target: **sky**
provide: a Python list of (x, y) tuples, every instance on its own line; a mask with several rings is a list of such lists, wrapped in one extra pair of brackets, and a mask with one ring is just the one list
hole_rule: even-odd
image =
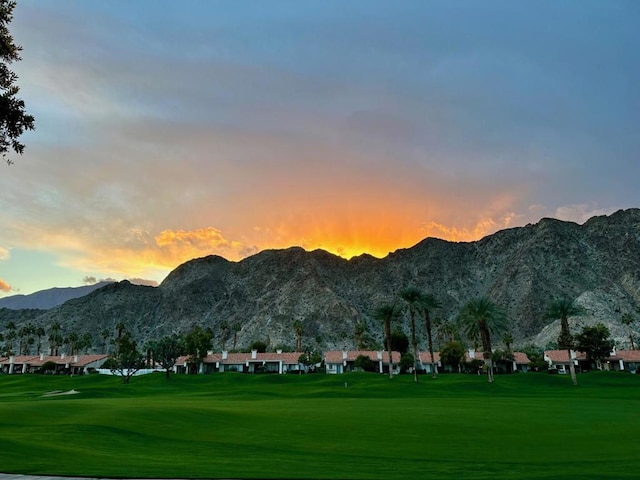
[(590, 217), (640, 205), (640, 61), (640, 1), (399, 1), (275, 0), (271, 1), (61, 0), (20, 0), (9, 29), (22, 50), (22, 61), (12, 65), (28, 112), (36, 117), (36, 129), (21, 136), (26, 151), (10, 166), (0, 164), (0, 296), (22, 294), (53, 287), (78, 286), (109, 278), (156, 285), (174, 268), (191, 259), (216, 253), (234, 262), (265, 249), (301, 246), (308, 250), (321, 248), (347, 258), (366, 252), (379, 258), (431, 236), (453, 241), (473, 241), (505, 228), (521, 226), (551, 217), (583, 223)]

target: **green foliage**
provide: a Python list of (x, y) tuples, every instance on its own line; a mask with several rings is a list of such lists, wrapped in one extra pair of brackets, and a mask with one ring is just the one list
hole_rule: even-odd
[(250, 350), (255, 350), (259, 353), (265, 353), (267, 349), (267, 345), (265, 341), (255, 340), (257, 341), (253, 341), (250, 345)]
[(544, 318), (548, 320), (554, 320), (559, 319), (561, 323), (561, 330), (558, 339), (558, 344), (561, 349), (573, 349), (574, 345), (574, 340), (569, 328), (568, 319), (570, 317), (582, 315), (584, 311), (571, 300), (567, 298), (560, 298), (551, 302), (544, 313)]
[(190, 359), (193, 363), (200, 364), (207, 355), (208, 351), (212, 348), (213, 338), (213, 331), (209, 328), (203, 328), (200, 326), (195, 326), (192, 330), (185, 335), (184, 340), (185, 350)]
[(373, 372), (375, 369), (375, 365), (373, 361), (369, 357), (365, 355), (359, 355), (354, 362), (354, 367), (363, 371), (369, 372)]
[(469, 301), (464, 306), (458, 317), (458, 321), (469, 338), (480, 338), (483, 350), (483, 356), (487, 365), (487, 374), (489, 382), (493, 382), (493, 370), (491, 367), (491, 362), (492, 348), (491, 335), (503, 332), (507, 329), (507, 320), (505, 311), (487, 297), (480, 297)]
[(599, 323), (594, 326), (585, 326), (582, 330), (576, 337), (576, 348), (580, 351), (585, 352), (590, 360), (600, 362), (605, 358), (609, 356), (614, 344), (610, 338), (610, 333), (607, 327), (603, 323)]
[(457, 342), (449, 342), (441, 349), (440, 354), (440, 358), (443, 365), (450, 365), (455, 372), (463, 362), (465, 355), (465, 350), (462, 344), (456, 341)]
[(12, 150), (17, 154), (22, 154), (25, 146), (18, 140), (24, 131), (34, 129), (34, 117), (26, 113), (24, 101), (17, 97), (20, 88), (14, 83), (18, 78), (16, 74), (8, 68), (11, 63), (21, 60), (19, 53), (23, 48), (15, 44), (7, 26), (13, 20), (13, 11), (16, 5), (16, 1), (2, 0), (0, 4), (0, 127), (0, 153), (9, 165), (14, 162), (6, 155)]
[(396, 351), (402, 354), (407, 353), (409, 346), (409, 340), (406, 334), (400, 330), (395, 329), (391, 335), (391, 347), (392, 351)]
[(137, 343), (130, 335), (128, 331), (122, 331), (117, 341), (117, 353), (112, 358), (111, 371), (122, 379), (122, 383), (129, 383), (131, 378), (139, 370), (144, 367), (144, 355), (138, 350)]
[(55, 372), (55, 371), (57, 367), (56, 363), (52, 361), (46, 361), (40, 368), (38, 373), (42, 373)]
[(175, 366), (177, 358), (181, 355), (186, 352), (186, 345), (184, 337), (175, 334), (161, 338), (156, 342), (151, 343), (150, 348), (153, 358), (157, 362), (165, 369), (166, 378), (170, 379), (170, 370)]
[(414, 367), (415, 363), (413, 354), (409, 353), (405, 353), (401, 355), (400, 364), (401, 371), (406, 373), (407, 372), (411, 371)]
[[(544, 349), (539, 348), (533, 345), (528, 345), (523, 348), (522, 352), (526, 354), (530, 361), (531, 362), (529, 366), (533, 371), (546, 371), (548, 367), (548, 364), (546, 360), (544, 360)], [(548, 348), (551, 350), (556, 348)]]

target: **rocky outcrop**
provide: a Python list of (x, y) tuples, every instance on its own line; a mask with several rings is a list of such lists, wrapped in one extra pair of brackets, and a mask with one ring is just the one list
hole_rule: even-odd
[[(273, 346), (294, 346), (293, 322), (300, 320), (304, 329), (304, 343), (312, 348), (334, 349), (353, 346), (355, 323), (364, 322), (374, 340), (381, 341), (382, 327), (372, 319), (372, 311), (379, 304), (394, 298), (402, 287), (413, 285), (434, 294), (443, 304), (433, 316), (453, 320), (464, 303), (477, 296), (489, 296), (507, 310), (514, 335), (520, 343), (533, 340), (542, 345), (557, 338), (558, 324), (544, 321), (543, 312), (550, 301), (561, 296), (575, 298), (587, 311), (584, 318), (571, 321), (587, 324), (599, 321), (607, 324), (621, 347), (628, 344), (627, 329), (619, 324), (623, 312), (634, 313), (640, 302), (640, 209), (631, 209), (591, 219), (582, 225), (551, 219), (543, 219), (536, 224), (501, 231), (475, 242), (457, 243), (428, 238), (411, 248), (399, 250), (380, 260), (365, 254), (349, 261), (321, 250), (307, 252), (300, 248), (264, 251), (239, 262), (231, 262), (217, 256), (194, 259), (178, 267), (157, 287), (138, 286), (125, 282), (110, 285), (29, 318), (33, 322), (45, 325), (57, 320), (68, 330), (91, 332), (99, 346), (99, 333), (106, 328), (112, 331), (121, 320), (141, 342), (172, 332), (186, 331), (195, 325), (210, 326), (217, 335), (216, 348), (220, 347), (219, 335), (221, 322), (239, 325), (238, 347), (245, 347), (253, 340), (262, 340)], [(0, 332), (12, 316), (5, 313), (0, 318)]]

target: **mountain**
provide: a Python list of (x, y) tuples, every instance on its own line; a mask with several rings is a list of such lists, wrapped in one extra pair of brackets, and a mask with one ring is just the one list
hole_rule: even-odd
[(19, 294), (6, 297), (0, 299), (0, 308), (4, 308), (16, 310), (21, 309), (49, 309), (62, 304), (71, 299), (78, 298), (106, 285), (112, 282), (101, 282), (91, 285), (78, 287), (54, 288), (40, 291), (26, 295)]
[(627, 329), (619, 323), (624, 312), (634, 313), (640, 302), (640, 209), (629, 209), (606, 216), (593, 217), (582, 225), (546, 218), (535, 224), (500, 231), (475, 242), (458, 243), (428, 238), (413, 247), (399, 250), (382, 259), (364, 255), (347, 260), (321, 250), (309, 252), (297, 247), (264, 251), (238, 262), (231, 262), (217, 256), (194, 259), (178, 267), (157, 287), (139, 286), (125, 281), (108, 285), (39, 314), (0, 311), (0, 332), (8, 321), (29, 321), (44, 325), (57, 321), (68, 331), (91, 332), (95, 346), (100, 345), (99, 333), (106, 329), (114, 333), (117, 322), (124, 322), (135, 337), (141, 342), (173, 332), (184, 332), (196, 325), (210, 326), (218, 336), (221, 321), (240, 325), (237, 348), (245, 347), (254, 340), (265, 340), (272, 346), (293, 346), (295, 337), (292, 327), (294, 320), (302, 321), (304, 328), (304, 344), (319, 349), (353, 347), (355, 323), (364, 322), (373, 341), (381, 342), (382, 327), (370, 316), (376, 306), (393, 298), (402, 287), (414, 285), (435, 295), (443, 304), (433, 317), (454, 320), (464, 303), (477, 296), (488, 296), (507, 310), (517, 344), (533, 341), (541, 345), (556, 341), (559, 329), (558, 322), (545, 322), (543, 312), (551, 300), (563, 296), (575, 299), (588, 311), (584, 317), (572, 320), (572, 329), (599, 321), (606, 323), (621, 347), (628, 343)]

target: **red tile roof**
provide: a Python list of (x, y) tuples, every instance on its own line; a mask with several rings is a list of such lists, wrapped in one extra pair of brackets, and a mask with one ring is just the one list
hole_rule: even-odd
[(627, 362), (640, 362), (640, 350), (616, 350), (616, 355), (612, 358), (625, 360), (623, 361)]
[[(548, 350), (544, 351), (544, 355), (553, 363), (569, 363), (569, 358), (567, 350)], [(585, 360), (587, 355), (583, 352), (575, 351), (575, 360)]]
[[(252, 358), (252, 353), (243, 352), (241, 353), (228, 353), (225, 359), (221, 353), (210, 354), (205, 357), (203, 363), (214, 364), (220, 362), (225, 365), (239, 365), (248, 363), (277, 362), (283, 361), (287, 365), (294, 365), (298, 364), (299, 357), (304, 354), (300, 352), (284, 352), (280, 353), (274, 352), (256, 353), (256, 358)], [(175, 363), (178, 365), (183, 365), (189, 361), (189, 356), (180, 356)]]
[[(389, 356), (387, 351), (382, 352), (376, 351), (371, 351), (358, 350), (354, 351), (327, 351), (324, 356), (326, 363), (339, 364), (346, 360), (347, 361), (352, 362), (356, 360), (358, 356), (365, 356), (369, 358), (373, 361), (378, 361), (382, 358), (383, 363), (389, 363)], [(392, 354), (393, 363), (399, 363), (401, 356), (399, 352), (395, 351)], [(346, 352), (346, 358), (344, 357)]]
[(521, 352), (513, 352), (514, 358), (516, 364), (530, 364), (531, 362), (527, 355), (525, 353)]
[[(74, 356), (66, 355), (62, 356), (38, 355), (20, 355), (13, 357), (13, 364), (26, 364), (37, 367), (41, 366), (48, 362), (53, 362), (59, 365), (68, 365), (78, 367), (83, 367), (95, 362), (108, 358), (108, 355), (102, 354), (98, 354), (96, 355), (77, 355), (77, 360)], [(9, 365), (11, 363), (11, 357), (0, 359), (0, 364), (5, 365)]]
[(426, 364), (436, 363), (440, 362), (440, 353), (438, 352), (434, 352), (434, 362), (432, 362), (430, 353), (428, 352), (419, 352), (419, 358), (421, 363)]

